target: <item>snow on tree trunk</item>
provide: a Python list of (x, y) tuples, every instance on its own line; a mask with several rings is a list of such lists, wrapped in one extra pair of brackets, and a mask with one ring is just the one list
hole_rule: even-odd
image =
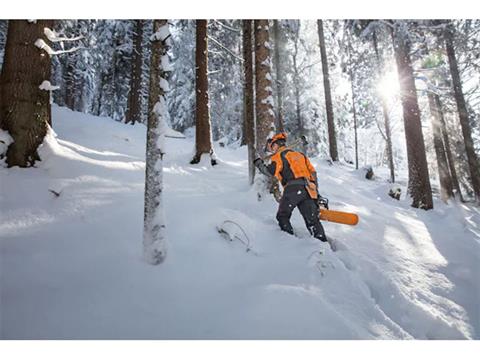
[(152, 51), (150, 69), (149, 109), (147, 132), (145, 190), (144, 225), (143, 239), (144, 257), (147, 262), (154, 265), (161, 263), (165, 259), (167, 251), (165, 233), (165, 224), (163, 204), (163, 157), (165, 150), (164, 138), (166, 129), (167, 107), (165, 95), (168, 90), (168, 80), (171, 69), (168, 54), (170, 34), (167, 20), (154, 20), (154, 36), (152, 36)]
[(277, 103), (276, 126), (278, 131), (284, 131), (283, 118), (283, 88), (285, 85), (283, 64), (281, 60), (281, 54), (283, 55), (285, 52), (284, 38), (283, 40), (282, 33), (281, 24), (279, 24), (279, 20), (273, 20), (273, 27), (275, 43), (274, 50), (274, 59), (276, 74), (276, 93)]
[(53, 27), (54, 20), (39, 20), (34, 23), (23, 20), (9, 20), (8, 32), (0, 83), (0, 128), (9, 132), (14, 142), (9, 146), (6, 156), (6, 161), (9, 167), (15, 166), (26, 167), (32, 166), (39, 158), (37, 150), (46, 135), (48, 126), (51, 122), (50, 101), (50, 92), (39, 87), (46, 80), (50, 80), (51, 68), (51, 63), (49, 54), (35, 45), (38, 40), (44, 38), (44, 29)]
[(323, 28), (323, 20), (317, 20), (318, 33), (319, 37), (319, 44), (321, 56), (322, 67), (324, 87), (326, 108), (327, 121), (329, 142), (329, 146), (330, 156), (333, 161), (338, 161), (338, 154), (337, 147), (335, 126), (334, 121), (333, 106), (332, 101), (328, 65), (328, 60), (326, 52), (325, 40)]
[(142, 47), (142, 41), (144, 21), (142, 20), (136, 20), (135, 25), (134, 44), (133, 57), (131, 73), (130, 86), (127, 108), (125, 119), (125, 123), (131, 123), (132, 125), (140, 121), (141, 93), (142, 67), (142, 58), (143, 54)]
[[(275, 127), (275, 115), (273, 107), (273, 95), (271, 69), (271, 64), (269, 38), (269, 27), (268, 20), (254, 20), (255, 56), (255, 94), (256, 98), (255, 105), (256, 124), (255, 128), (256, 138), (256, 150), (261, 155), (265, 154), (264, 148), (268, 137), (274, 133)], [(256, 172), (255, 181), (255, 187), (257, 191), (258, 200), (262, 200), (264, 194), (273, 191), (273, 184), (271, 180), (259, 172)]]
[(271, 62), (269, 48), (269, 35), (268, 20), (254, 20), (255, 47), (255, 71), (256, 111), (256, 148), (259, 153), (262, 154), (267, 139), (269, 135), (274, 129), (274, 121), (275, 123), (273, 104), (273, 92), (271, 78)]
[(255, 156), (255, 137), (254, 128), (255, 124), (254, 101), (254, 87), (253, 64), (253, 43), (252, 39), (253, 35), (252, 30), (253, 20), (243, 20), (243, 45), (244, 67), (244, 121), (245, 137), (248, 150), (249, 182), (252, 186), (254, 180), (255, 172), (255, 168), (253, 163)]
[(196, 49), (195, 53), (196, 69), (196, 121), (195, 154), (190, 164), (196, 164), (200, 162), (203, 154), (209, 154), (211, 158), (211, 166), (216, 165), (216, 160), (212, 145), (212, 140), (209, 103), (208, 78), (208, 45), (207, 30), (208, 20), (196, 20)]
[(472, 138), (471, 129), (469, 122), (469, 117), (463, 92), (459, 70), (454, 47), (454, 30), (452, 26), (448, 25), (445, 30), (445, 45), (448, 58), (453, 85), (455, 98), (457, 106), (465, 147), (470, 173), (471, 181), (477, 202), (480, 204), (480, 163), (477, 156)]
[(403, 111), (404, 124), (407, 148), (408, 167), (409, 171), (408, 190), (412, 200), (412, 207), (428, 210), (433, 208), (433, 202), (426, 155), (420, 112), (412, 67), (409, 52), (410, 49), (407, 30), (403, 28), (403, 22), (394, 23), (394, 30), (392, 30), (392, 36), (399, 80), (400, 84), (400, 92)]
[(450, 175), (442, 135), (439, 110), (437, 107), (437, 103), (435, 101), (435, 95), (430, 92), (427, 94), (431, 115), (431, 119), (433, 138), (434, 147), (436, 155), (439, 175), (441, 190), (441, 196), (443, 201), (447, 202), (453, 195), (452, 181)]

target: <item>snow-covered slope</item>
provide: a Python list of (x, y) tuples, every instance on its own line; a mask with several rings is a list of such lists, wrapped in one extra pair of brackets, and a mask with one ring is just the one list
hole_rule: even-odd
[[(294, 237), (279, 231), (275, 219), (276, 204), (272, 198), (259, 203), (247, 183), (246, 149), (216, 148), (221, 163), (213, 169), (208, 164), (188, 165), (194, 144), (191, 139), (167, 138), (168, 152), (165, 167), (165, 195), (168, 226), (169, 250), (166, 262), (156, 267), (142, 262), (142, 240), (145, 128), (141, 125), (131, 126), (54, 107), (54, 126), (59, 138), (50, 137), (41, 149), (42, 163), (35, 169), (0, 169), (1, 190), (0, 195), (0, 339), (57, 339), (70, 338), (135, 339), (459, 339), (480, 337), (480, 294), (478, 278), (480, 271), (480, 209), (465, 205), (445, 205), (436, 200), (434, 212), (411, 209), (406, 201), (397, 202), (386, 195), (389, 186), (384, 180), (368, 181), (347, 165), (330, 166), (322, 160), (314, 159), (320, 178), (322, 194), (330, 198), (332, 208), (356, 212), (362, 217), (359, 225), (354, 227), (325, 223), (326, 233), (335, 239), (337, 252), (309, 237), (299, 213), (295, 212), (292, 222), (299, 236)], [(230, 242), (220, 236), (215, 228), (225, 220), (233, 220), (244, 228), (250, 242), (251, 252), (239, 241)]]

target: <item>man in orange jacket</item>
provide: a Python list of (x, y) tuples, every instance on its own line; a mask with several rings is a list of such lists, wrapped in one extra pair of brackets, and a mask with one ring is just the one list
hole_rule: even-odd
[(298, 207), (308, 229), (313, 236), (322, 241), (327, 241), (324, 231), (319, 219), (319, 209), (318, 201), (327, 206), (324, 198), (320, 197), (318, 193), (318, 181), (316, 171), (305, 154), (286, 148), (286, 133), (279, 133), (268, 140), (266, 148), (275, 154), (271, 157), (271, 163), (267, 166), (261, 158), (257, 158), (254, 162), (255, 166), (264, 174), (269, 177), (273, 176), (277, 178), (282, 185), (284, 189), (283, 195), (281, 199), (276, 217), (280, 227), (284, 231), (294, 235), (294, 233), (290, 220), (293, 210)]

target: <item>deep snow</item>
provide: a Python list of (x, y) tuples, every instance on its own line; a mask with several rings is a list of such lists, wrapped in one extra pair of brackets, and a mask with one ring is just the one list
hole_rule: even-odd
[[(328, 235), (334, 238), (338, 252), (310, 237), (297, 211), (292, 222), (299, 237), (281, 233), (275, 221), (276, 204), (272, 198), (259, 203), (247, 183), (246, 149), (215, 148), (220, 164), (212, 169), (207, 163), (188, 165), (194, 147), (192, 139), (168, 139), (164, 171), (168, 250), (167, 260), (157, 267), (142, 262), (142, 246), (145, 126), (133, 126), (53, 107), (53, 119), (57, 140), (51, 135), (40, 151), (43, 161), (34, 169), (0, 168), (0, 339), (421, 339), (480, 339), (480, 250), (480, 208), (462, 204), (446, 205), (436, 199), (434, 212), (409, 208), (407, 200), (397, 201), (387, 196), (389, 184), (380, 177), (375, 181), (364, 180), (362, 173), (344, 164), (329, 166), (324, 160), (312, 159), (319, 173), (321, 193), (331, 199), (331, 208), (357, 212), (362, 219), (356, 227), (324, 223)], [(228, 242), (214, 229), (227, 219), (237, 222), (247, 231), (252, 251), (247, 252), (241, 241)]]

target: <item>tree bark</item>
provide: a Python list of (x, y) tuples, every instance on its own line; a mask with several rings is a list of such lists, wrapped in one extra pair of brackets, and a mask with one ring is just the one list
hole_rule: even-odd
[[(165, 84), (169, 77), (169, 69), (164, 67), (168, 62), (168, 48), (169, 34), (164, 38), (155, 37), (152, 43), (152, 51), (150, 67), (149, 102), (149, 109), (147, 130), (145, 188), (144, 211), (144, 228), (143, 237), (144, 257), (147, 262), (154, 265), (161, 263), (166, 258), (165, 223), (163, 215), (163, 163), (165, 126), (167, 110), (165, 95), (167, 89)], [(154, 34), (162, 28), (168, 27), (168, 20), (153, 20), (153, 30)], [(161, 31), (162, 36), (169, 32)]]
[(142, 43), (144, 20), (136, 20), (135, 23), (134, 46), (133, 55), (130, 84), (130, 88), (125, 119), (125, 123), (130, 123), (133, 125), (137, 122), (139, 122), (141, 117), (141, 91), (142, 69), (142, 60), (143, 52)]
[(263, 150), (267, 139), (270, 133), (275, 129), (274, 125), (275, 121), (273, 106), (273, 92), (271, 80), (271, 62), (269, 48), (266, 43), (269, 43), (269, 35), (268, 20), (254, 20), (255, 47), (255, 76), (256, 104), (255, 108), (256, 112), (256, 149), (260, 154), (264, 154)]
[(437, 102), (435, 100), (435, 94), (429, 92), (427, 95), (431, 114), (431, 118), (433, 138), (434, 147), (436, 155), (441, 189), (441, 199), (446, 202), (453, 196), (453, 190), (452, 183), (443, 141), (440, 118), (440, 110), (437, 106)]
[[(298, 133), (299, 138), (306, 135), (304, 125), (301, 114), (300, 91), (300, 80), (301, 82), (298, 66), (297, 60), (298, 56), (298, 51), (299, 31), (295, 32), (294, 50), (292, 55), (292, 59), (294, 74), (294, 94), (295, 98), (296, 118)], [(305, 144), (301, 144), (302, 150), (305, 153), (307, 149), (306, 148)]]
[(465, 145), (466, 152), (470, 173), (472, 185), (477, 202), (480, 204), (480, 165), (474, 146), (471, 133), (471, 128), (469, 122), (469, 116), (465, 102), (459, 70), (454, 47), (454, 30), (452, 26), (448, 25), (445, 30), (445, 45), (451, 73), (455, 98), (456, 102)]
[(67, 58), (66, 74), (64, 76), (64, 81), (66, 89), (65, 92), (65, 106), (74, 111), (75, 103), (75, 98), (74, 94), (75, 88), (75, 76), (74, 72), (75, 54), (71, 54), (72, 56)]
[(196, 50), (195, 54), (196, 64), (196, 146), (195, 155), (190, 164), (196, 164), (200, 162), (202, 154), (210, 154), (212, 167), (216, 162), (212, 146), (211, 131), (209, 104), (208, 79), (208, 55), (207, 20), (196, 20)]
[(333, 161), (338, 161), (338, 155), (336, 138), (336, 134), (334, 122), (333, 106), (332, 101), (328, 65), (328, 58), (327, 58), (325, 42), (323, 27), (323, 20), (317, 20), (318, 33), (319, 37), (319, 44), (321, 56), (322, 67), (325, 97), (326, 110), (328, 131), (330, 156)]
[(37, 152), (38, 146), (42, 143), (47, 132), (48, 125), (51, 121), (50, 104), (50, 92), (38, 88), (44, 80), (50, 81), (51, 69), (51, 63), (49, 55), (34, 44), (39, 39), (46, 41), (43, 31), (45, 27), (53, 28), (54, 20), (41, 20), (34, 22), (30, 22), (23, 20), (10, 20), (9, 25), (0, 85), (1, 89), (0, 108), (0, 128), (9, 132), (14, 141), (7, 150), (6, 161), (9, 167), (15, 166), (26, 167), (32, 166), (39, 157)]
[(253, 20), (243, 20), (243, 46), (244, 68), (244, 120), (245, 138), (248, 150), (249, 183), (252, 185), (254, 181), (255, 171), (255, 167), (253, 163), (255, 156), (255, 134), (254, 132), (255, 122), (254, 115), (255, 117), (254, 98), (254, 85), (253, 62), (253, 43), (252, 39), (253, 35), (252, 30)]
[(421, 208), (427, 210), (433, 208), (433, 202), (430, 182), (423, 134), (419, 107), (411, 62), (409, 52), (410, 48), (409, 41), (403, 33), (396, 27), (392, 32), (392, 36), (399, 80), (404, 121), (407, 149), (408, 167), (409, 171), (408, 190), (412, 198), (412, 206), (416, 208)]
[[(393, 156), (393, 150), (391, 134), (390, 118), (389, 117), (387, 104), (384, 97), (381, 94), (380, 98), (383, 115), (384, 119), (385, 133), (387, 149), (387, 154), (390, 172), (390, 179), (392, 183), (395, 183), (395, 174)], [(381, 58), (379, 53), (376, 33), (374, 30), (373, 35), (373, 43), (376, 56), (379, 79), (381, 78), (381, 75), (383, 66), (383, 62)]]
[(273, 20), (273, 27), (275, 43), (274, 48), (274, 59), (276, 74), (276, 96), (277, 100), (276, 127), (278, 131), (282, 132), (284, 131), (283, 118), (283, 87), (285, 83), (284, 79), (284, 75), (283, 64), (280, 59), (281, 55), (280, 53), (284, 54), (284, 46), (283, 42), (281, 26), (278, 20)]
[(454, 158), (451, 151), (450, 143), (448, 135), (448, 132), (440, 98), (436, 93), (434, 97), (436, 106), (439, 111), (439, 115), (443, 140), (444, 144), (452, 181), (453, 188), (456, 196), (458, 194), (460, 201), (464, 201), (463, 197), (459, 183), (457, 173), (456, 171)]

